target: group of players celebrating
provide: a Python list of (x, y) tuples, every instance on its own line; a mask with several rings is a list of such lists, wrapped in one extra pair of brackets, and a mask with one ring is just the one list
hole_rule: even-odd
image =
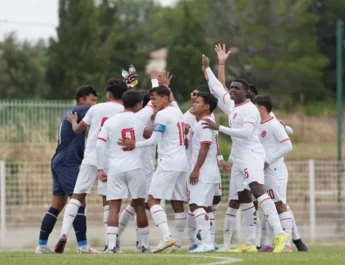
[[(77, 105), (65, 115), (59, 127), (58, 146), (51, 162), (53, 178), (53, 197), (52, 204), (42, 221), (36, 254), (63, 253), (71, 226), (74, 227), (78, 245), (77, 253), (93, 254), (99, 252), (88, 245), (86, 234), (86, 197), (98, 179), (98, 193), (103, 199), (105, 239), (104, 254), (121, 253), (120, 242), (121, 236), (132, 217), (136, 218), (137, 230), (136, 250), (143, 253), (174, 252), (181, 250), (185, 229), (188, 225), (189, 253), (214, 252), (292, 252), (291, 240), (300, 252), (308, 250), (298, 234), (293, 214), (286, 201), (288, 173), (283, 157), (293, 149), (288, 135), (292, 129), (276, 119), (272, 111), (272, 103), (268, 95), (257, 95), (256, 87), (241, 79), (233, 80), (228, 90), (225, 84), (225, 64), (231, 52), (219, 44), (215, 48), (218, 58), (218, 79), (209, 67), (209, 59), (202, 55), (202, 70), (208, 83), (191, 92), (192, 106), (186, 113), (182, 113), (169, 86), (171, 77), (169, 73), (153, 71), (151, 75), (152, 89), (148, 92), (128, 89), (128, 85), (137, 76), (132, 74), (123, 79), (113, 78), (106, 83), (106, 94), (108, 102), (96, 104), (97, 94), (91, 86), (84, 86), (78, 89), (76, 96)], [(215, 241), (216, 221), (215, 212), (221, 199), (221, 181), (220, 170), (231, 174), (228, 207), (225, 214), (223, 244), (219, 247)], [(240, 208), (242, 213), (242, 225), (246, 240), (236, 249), (229, 248), (236, 223), (236, 215)], [(64, 214), (60, 237), (53, 250), (47, 247), (48, 238), (53, 229), (59, 214), (69, 198)], [(232, 142), (230, 158), (231, 167), (224, 160), (219, 148), (218, 132), (231, 136)], [(151, 250), (149, 244), (148, 213), (161, 233), (161, 239), (157, 246)], [(169, 200), (174, 212), (175, 233), (173, 237), (169, 227), (166, 212), (160, 204), (161, 200)], [(217, 107), (229, 117), (229, 127), (217, 125), (213, 112)], [(120, 214), (122, 199), (131, 201)], [(264, 217), (261, 224), (257, 213), (258, 207), (263, 211)], [(88, 128), (88, 135), (85, 147), (85, 133)], [(188, 214), (184, 207), (185, 202), (189, 207)], [(158, 156), (156, 168), (156, 151)]]

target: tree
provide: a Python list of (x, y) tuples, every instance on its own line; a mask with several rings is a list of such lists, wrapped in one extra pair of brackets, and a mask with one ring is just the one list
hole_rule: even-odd
[(74, 96), (76, 88), (84, 84), (88, 83), (93, 85), (97, 88), (104, 85), (103, 67), (104, 69), (102, 54), (98, 54), (97, 50), (99, 43), (99, 29), (98, 12), (93, 0), (59, 0), (59, 16), (60, 22), (57, 31), (57, 40), (51, 39), (48, 54), (48, 68), (47, 79), (52, 88), (49, 94), (49, 98), (70, 98)]
[(174, 76), (171, 85), (177, 98), (185, 100), (188, 99), (190, 91), (194, 89), (201, 84), (206, 82), (201, 71), (201, 54), (210, 54), (211, 50), (206, 40), (206, 36), (204, 28), (190, 9), (193, 2), (182, 1), (179, 8), (182, 8), (182, 15), (180, 19), (180, 27), (177, 33), (174, 34), (168, 50), (167, 68)]

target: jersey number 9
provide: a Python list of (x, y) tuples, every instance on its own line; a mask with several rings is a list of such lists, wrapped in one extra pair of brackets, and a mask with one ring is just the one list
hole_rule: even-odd
[[(136, 140), (135, 137), (135, 132), (133, 128), (126, 128), (121, 130), (121, 135), (123, 140), (131, 140), (135, 141)], [(134, 149), (132, 148), (123, 148), (123, 151), (131, 151)]]

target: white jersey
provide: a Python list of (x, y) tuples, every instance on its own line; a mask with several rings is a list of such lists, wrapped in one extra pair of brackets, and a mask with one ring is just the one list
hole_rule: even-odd
[[(148, 146), (144, 148), (143, 149), (143, 154), (146, 154), (142, 156), (143, 168), (146, 175), (152, 175), (150, 176), (151, 178), (155, 168), (156, 154), (156, 149), (157, 149), (156, 145), (152, 145), (154, 146)], [(152, 115), (150, 119), (146, 124), (146, 129), (153, 129), (154, 125), (154, 119)]]
[(245, 138), (236, 137), (232, 137), (232, 146), (230, 158), (233, 160), (238, 158), (240, 159), (247, 151), (251, 151), (259, 153), (264, 153), (264, 149), (260, 141), (261, 124), (261, 120), (259, 112), (256, 106), (249, 100), (248, 100), (243, 103), (236, 105), (233, 111), (229, 116), (229, 127), (231, 128), (238, 129), (242, 128), (244, 123), (249, 123), (253, 125), (254, 129), (249, 137)]
[(108, 142), (109, 167), (109, 171), (117, 174), (130, 171), (135, 169), (142, 168), (142, 161), (141, 157), (143, 149), (137, 148), (132, 149), (128, 148), (124, 148), (118, 144), (119, 139), (131, 139), (137, 141), (143, 140), (143, 133), (145, 124), (139, 116), (132, 112), (124, 111), (108, 119), (105, 123), (98, 137), (100, 139)]
[(217, 137), (216, 132), (210, 129), (203, 128), (202, 121), (203, 119), (208, 118), (214, 121), (214, 119), (210, 116), (205, 116), (192, 128), (191, 133), (191, 139), (190, 143), (191, 153), (192, 154), (190, 162), (190, 167), (191, 165), (190, 172), (194, 169), (195, 164), (196, 164), (200, 149), (202, 143), (211, 143), (205, 160), (200, 170), (200, 180), (204, 183), (220, 183), (221, 181), (220, 175), (218, 167), (217, 156)]
[(107, 119), (124, 110), (124, 108), (122, 104), (116, 101), (109, 102), (101, 103), (95, 105), (90, 108), (84, 117), (82, 121), (85, 125), (89, 127), (89, 130), (84, 153), (84, 158), (81, 164), (85, 164), (97, 166), (96, 152), (96, 148), (97, 138), (101, 129), (103, 125)]
[[(284, 128), (280, 123), (275, 117), (271, 117), (261, 123), (261, 130), (260, 139), (265, 149), (266, 155), (266, 161), (270, 161), (271, 156), (277, 153), (280, 148), (280, 145), (285, 142), (290, 140)], [(272, 164), (269, 164), (269, 167), (276, 168), (280, 168), (285, 167), (284, 161), (284, 157), (281, 157)]]
[(185, 147), (184, 140), (184, 126), (183, 115), (179, 108), (172, 106), (170, 106), (158, 112), (155, 119), (155, 126), (154, 131), (160, 132), (162, 133), (162, 137), (158, 144), (158, 164), (163, 170), (170, 171), (175, 171), (188, 172), (188, 166)]

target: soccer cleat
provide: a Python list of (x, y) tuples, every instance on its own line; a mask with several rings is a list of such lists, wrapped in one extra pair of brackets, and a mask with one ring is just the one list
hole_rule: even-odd
[(99, 253), (96, 249), (92, 248), (90, 248), (87, 244), (86, 246), (78, 247), (77, 252), (77, 254), (97, 254)]
[(168, 240), (170, 241), (161, 241), (157, 246), (155, 249), (153, 249), (152, 253), (157, 253), (162, 251), (168, 248), (169, 247), (171, 247), (175, 245), (176, 243), (177, 242), (173, 239)]
[(140, 242), (138, 241), (136, 241), (136, 245), (134, 249), (133, 248), (133, 252), (138, 253), (142, 252), (142, 247)]
[(230, 251), (230, 246), (226, 245), (220, 245), (217, 250), (216, 252), (223, 253), (228, 252), (229, 249)]
[(141, 251), (139, 252), (147, 254), (152, 252), (150, 250), (149, 248), (145, 248), (143, 245), (141, 248)]
[(258, 252), (258, 251), (255, 245), (251, 245), (243, 244), (237, 248), (233, 249), (230, 249), (226, 252), (231, 253), (239, 253), (254, 252)]
[(215, 250), (218, 250), (219, 248), (218, 244), (216, 243), (214, 243), (214, 246)]
[(291, 253), (292, 251), (292, 250), (291, 246), (288, 246), (286, 245), (283, 251), (283, 252), (287, 253)]
[(193, 244), (189, 246), (189, 251), (196, 249), (198, 246), (198, 244)]
[(118, 250), (115, 246), (113, 249), (108, 249), (103, 253), (106, 254), (121, 254), (123, 253), (119, 251), (119, 248)]
[(263, 246), (257, 251), (262, 252), (272, 252), (274, 249), (274, 247), (272, 246)]
[(295, 245), (298, 251), (303, 252), (308, 252), (308, 248), (301, 239), (297, 239), (299, 240), (293, 240), (293, 242)]
[(166, 251), (166, 253), (172, 253), (177, 252), (181, 250), (182, 250), (182, 246), (175, 245), (173, 246)]
[(54, 249), (55, 253), (60, 253), (60, 254), (64, 252), (65, 244), (66, 246), (67, 239), (66, 235), (62, 235), (59, 239)]
[(37, 246), (35, 250), (35, 254), (54, 254), (54, 251), (53, 251), (49, 248), (46, 246)]
[(288, 233), (284, 232), (282, 233), (284, 234), (276, 236), (274, 242), (274, 251), (272, 251), (276, 253), (279, 252), (283, 252), (284, 249), (287, 242), (289, 238), (289, 237)]
[(196, 249), (188, 251), (190, 252), (188, 253), (199, 253), (214, 252), (215, 250), (213, 245), (210, 246), (201, 244), (202, 245), (198, 245), (198, 247)]

